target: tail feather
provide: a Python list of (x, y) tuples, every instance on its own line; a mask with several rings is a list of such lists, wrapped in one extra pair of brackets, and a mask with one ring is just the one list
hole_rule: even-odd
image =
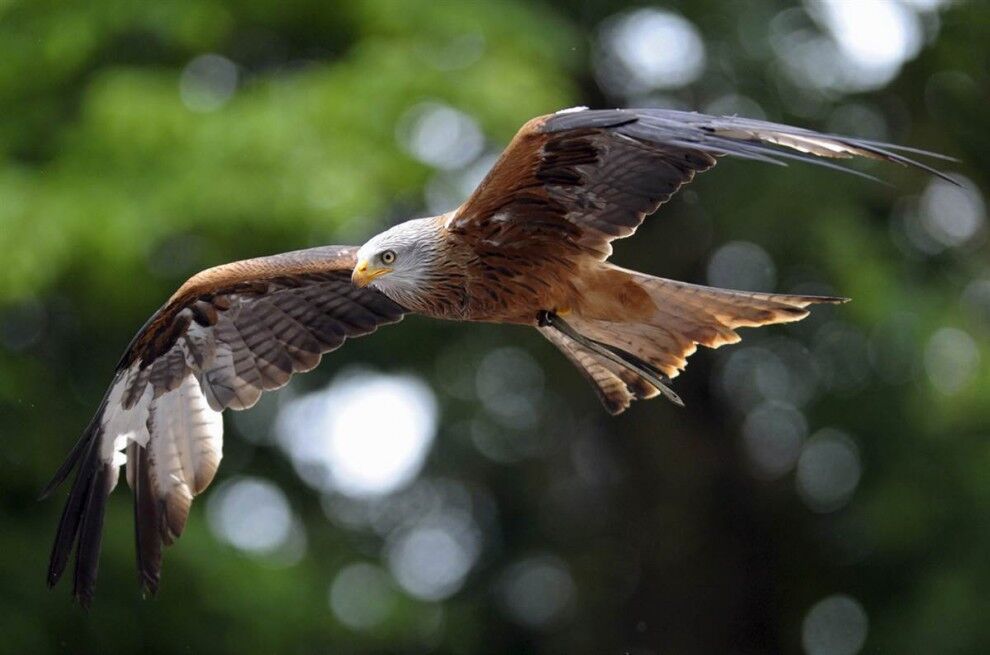
[(601, 402), (610, 414), (617, 415), (625, 411), (636, 397), (635, 390), (622, 379), (621, 373), (614, 370), (617, 366), (595, 354), (561, 332), (549, 327), (542, 327), (539, 331), (563, 352), (593, 386)]
[(658, 317), (666, 317), (674, 325), (697, 332), (686, 336), (697, 336), (696, 342), (713, 348), (726, 343), (735, 343), (740, 339), (734, 330), (740, 327), (757, 327), (765, 325), (798, 321), (806, 317), (810, 305), (823, 303), (834, 304), (848, 302), (847, 298), (826, 296), (777, 294), (721, 289), (686, 283), (635, 273), (633, 278), (649, 295), (656, 306)]
[[(593, 317), (577, 312), (567, 315), (567, 321), (581, 336), (622, 351), (633, 360), (638, 359), (672, 379), (685, 369), (688, 357), (696, 351), (698, 345), (714, 348), (741, 341), (736, 329), (797, 321), (807, 317), (809, 305), (823, 303), (831, 304), (847, 302), (846, 298), (825, 296), (776, 294), (728, 290), (690, 284), (610, 267), (609, 284), (615, 284), (617, 273), (623, 282), (639, 288), (637, 299), (645, 293), (651, 302), (630, 307), (620, 305), (605, 313), (598, 307)], [(562, 350), (595, 385), (607, 409), (614, 414), (624, 411), (634, 399), (657, 396), (658, 389), (640, 376), (583, 348), (563, 335), (552, 336), (543, 328), (544, 333)], [(601, 288), (595, 297), (617, 297)]]
[[(775, 294), (720, 289), (660, 278), (628, 271), (630, 277), (650, 298), (654, 307), (652, 312), (634, 322), (625, 321), (620, 315), (614, 320), (589, 319), (584, 321), (589, 336), (624, 349), (641, 358), (672, 379), (685, 369), (688, 357), (696, 351), (698, 345), (714, 348), (738, 342), (741, 338), (736, 329), (799, 321), (809, 314), (808, 306), (821, 303), (833, 304), (847, 302), (846, 298), (826, 296)], [(580, 330), (579, 322), (572, 318), (571, 323)]]

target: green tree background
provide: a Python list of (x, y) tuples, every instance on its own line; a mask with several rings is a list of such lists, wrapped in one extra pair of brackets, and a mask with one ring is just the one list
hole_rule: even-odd
[[(6, 652), (440, 653), (904, 653), (980, 653), (990, 648), (990, 401), (990, 272), (984, 199), (990, 168), (990, 6), (985, 2), (881, 0), (916, 38), (890, 71), (855, 71), (825, 4), (779, 0), (665, 2), (650, 6), (607, 0), (445, 2), (200, 0), (62, 2), (0, 1), (0, 301), (0, 636)], [(141, 602), (135, 589), (130, 498), (118, 490), (110, 504), (96, 607), (87, 614), (71, 603), (66, 588), (46, 591), (43, 572), (62, 497), (38, 504), (34, 497), (87, 422), (130, 335), (188, 275), (216, 263), (326, 243), (357, 243), (394, 221), (454, 207), (518, 126), (533, 116), (574, 105), (652, 104), (740, 114), (880, 138), (960, 158), (940, 165), (963, 182), (956, 191), (917, 171), (866, 165), (889, 186), (813, 168), (726, 162), (697, 181), (615, 251), (619, 264), (682, 280), (839, 292), (855, 302), (821, 310), (800, 324), (747, 333), (742, 344), (696, 355), (676, 385), (688, 408), (652, 401), (609, 419), (569, 363), (536, 335), (510, 328), (440, 324), (414, 318), (344, 348), (251, 412), (227, 417), (225, 459), (217, 483), (195, 505), (188, 531), (167, 554), (159, 597)], [(381, 497), (358, 497), (312, 483), (273, 434), (286, 402), (350, 375), (405, 375), (426, 382), (439, 408), (435, 436), (417, 479)], [(269, 550), (240, 547), (222, 528), (232, 488), (251, 480), (284, 501), (292, 534)], [(452, 550), (402, 564), (402, 535), (425, 520)], [(674, 57), (692, 76), (678, 81), (660, 65)], [(426, 592), (403, 575), (425, 576)]]

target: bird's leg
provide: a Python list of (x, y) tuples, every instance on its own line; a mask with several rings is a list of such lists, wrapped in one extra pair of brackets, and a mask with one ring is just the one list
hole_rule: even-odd
[(540, 327), (552, 327), (587, 349), (639, 375), (656, 388), (670, 401), (680, 406), (684, 406), (683, 400), (668, 386), (669, 379), (649, 364), (638, 357), (621, 349), (601, 343), (580, 334), (557, 314), (547, 310), (542, 310), (537, 313), (537, 322)]

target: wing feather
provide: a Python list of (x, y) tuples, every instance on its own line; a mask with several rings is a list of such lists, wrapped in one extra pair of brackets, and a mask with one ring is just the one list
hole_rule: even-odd
[(225, 408), (244, 409), (253, 405), (263, 392), (284, 386), (294, 373), (312, 370), (324, 354), (339, 347), (345, 339), (371, 333), (380, 325), (397, 322), (407, 311), (374, 289), (354, 287), (349, 280), (356, 248), (330, 246), (241, 262), (207, 270), (188, 280), (136, 335), (121, 359), (115, 378), (92, 422), (44, 492), (46, 496), (76, 468), (77, 473), (59, 523), (51, 556), (47, 582), (53, 586), (61, 577), (75, 548), (74, 596), (87, 606), (93, 598), (107, 497), (116, 483), (120, 465), (126, 461), (128, 482), (134, 492), (135, 538), (139, 584), (151, 594), (159, 587), (163, 545), (171, 544), (184, 531), (193, 498), (211, 483), (221, 459), (223, 432), (221, 413)]
[(451, 231), (470, 241), (519, 246), (537, 236), (544, 241), (549, 234), (563, 244), (574, 244), (603, 260), (611, 255), (611, 240), (632, 235), (643, 220), (698, 174), (714, 166), (719, 155), (783, 165), (788, 161), (808, 162), (870, 178), (868, 174), (838, 165), (833, 160), (858, 157), (885, 161), (918, 168), (954, 183), (950, 177), (928, 165), (899, 152), (938, 157), (936, 153), (743, 118), (710, 116), (696, 113), (659, 109), (565, 111), (537, 118), (523, 126), (482, 183), (446, 224)]
[(160, 579), (163, 541), (160, 529), (161, 520), (160, 515), (161, 509), (152, 485), (148, 449), (131, 442), (128, 446), (128, 459), (127, 474), (134, 498), (135, 547), (139, 586), (152, 595), (157, 592)]

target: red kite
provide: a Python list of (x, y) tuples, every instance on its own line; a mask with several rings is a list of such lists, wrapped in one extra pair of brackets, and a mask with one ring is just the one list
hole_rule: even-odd
[(92, 602), (107, 498), (117, 482), (121, 463), (134, 494), (137, 561), (140, 585), (151, 594), (158, 589), (163, 548), (182, 534), (193, 497), (210, 485), (221, 458), (223, 409), (249, 409), (264, 391), (282, 388), (294, 373), (312, 369), (347, 338), (365, 335), (412, 312), (443, 319), (528, 325), (537, 329), (566, 354), (591, 382), (608, 411), (618, 415), (635, 400), (662, 394), (680, 404), (669, 385), (699, 344), (712, 348), (740, 340), (735, 329), (801, 320), (811, 304), (844, 302), (844, 298), (731, 291), (663, 279), (608, 263), (613, 239), (630, 236), (647, 216), (723, 154), (775, 164), (794, 159), (838, 166), (815, 158), (863, 157), (915, 166), (943, 177), (939, 172), (898, 152), (930, 153), (760, 121), (657, 109), (592, 111), (581, 108), (535, 118), (523, 126), (481, 184), (462, 206), (444, 215), (411, 220), (375, 236), (359, 248), (329, 246), (237, 262), (205, 270), (188, 280), (134, 337), (117, 366), (115, 376), (93, 419), (43, 494), (48, 494), (76, 468), (77, 472), (56, 532), (47, 584), (57, 584), (75, 548), (74, 595), (84, 606)]

